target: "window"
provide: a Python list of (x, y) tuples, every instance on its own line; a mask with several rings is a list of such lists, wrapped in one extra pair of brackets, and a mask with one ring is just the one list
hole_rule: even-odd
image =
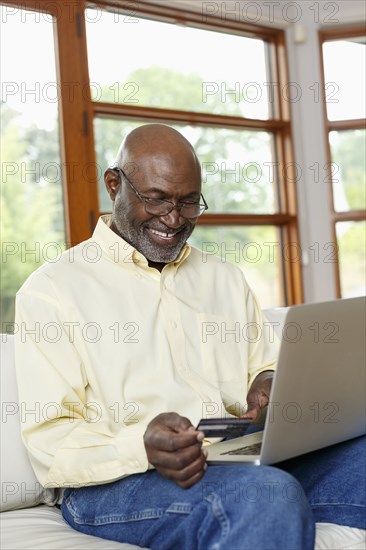
[(336, 276), (338, 297), (350, 297), (365, 294), (365, 284), (366, 276), (364, 252), (366, 248), (365, 210), (366, 206), (365, 157), (366, 146), (365, 127), (366, 55), (364, 28), (354, 27), (340, 31), (327, 30), (320, 33), (324, 71), (324, 100), (326, 116), (326, 127), (328, 140), (329, 178), (331, 196), (334, 240), (337, 244)]
[[(8, 261), (2, 286), (7, 288), (8, 280), (14, 280), (8, 291), (10, 303), (26, 276), (40, 263), (53, 260), (62, 248), (73, 245), (89, 237), (99, 214), (111, 210), (111, 204), (104, 188), (102, 173), (113, 161), (122, 138), (132, 128), (147, 122), (163, 122), (178, 128), (195, 147), (202, 166), (203, 190), (210, 208), (201, 218), (190, 242), (204, 251), (221, 254), (224, 261), (232, 261), (242, 267), (264, 307), (302, 302), (301, 264), (296, 205), (296, 166), (293, 161), (289, 109), (293, 91), (287, 80), (283, 31), (214, 17), (142, 1), (40, 2), (36, 0), (0, 0), (2, 21), (9, 30), (3, 34), (3, 51), (8, 60), (2, 73), (3, 82), (15, 82), (15, 89), (1, 87), (7, 94), (1, 109), (9, 114), (17, 102), (29, 113), (17, 119), (18, 127), (3, 125), (3, 132), (10, 132), (15, 145), (5, 151), (5, 163), (18, 162), (18, 148), (23, 147), (25, 161), (39, 164), (40, 179), (30, 173), (18, 197), (23, 209), (13, 203), (22, 220), (20, 226), (27, 236), (16, 235), (10, 198), (5, 196), (4, 222), (6, 242), (25, 242), (29, 251), (39, 243), (41, 255), (36, 263), (29, 253), (24, 262), (15, 264), (16, 276), (10, 274), (11, 249), (6, 249)], [(31, 100), (21, 103), (21, 87), (30, 90), (33, 82), (42, 101), (32, 107)], [(17, 48), (12, 46), (13, 36), (31, 36), (22, 59), (15, 59)], [(30, 217), (28, 199), (39, 216)], [(13, 319), (10, 307), (5, 319)], [(16, 33), (9, 32), (11, 25), (17, 26)], [(5, 195), (10, 186), (4, 185), (2, 191)], [(42, 238), (36, 232), (42, 226)]]
[[(1, 40), (1, 102), (0, 107), (2, 120), (0, 141), (2, 181), (0, 190), (1, 196), (1, 229), (2, 251), (1, 282), (1, 318), (3, 331), (10, 331), (14, 316), (14, 298), (16, 292), (30, 273), (45, 261), (55, 261), (65, 248), (65, 231), (61, 158), (59, 138), (59, 117), (57, 99), (57, 85), (52, 16), (41, 20), (36, 12), (17, 10), (2, 27)], [(19, 48), (19, 35), (28, 43), (26, 48)], [(3, 23), (6, 18), (5, 8), (0, 6), (0, 16)]]

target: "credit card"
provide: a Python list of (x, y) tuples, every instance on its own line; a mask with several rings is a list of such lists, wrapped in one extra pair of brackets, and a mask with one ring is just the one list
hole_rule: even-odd
[(205, 437), (219, 437), (223, 438), (230, 437), (239, 437), (245, 434), (247, 429), (253, 422), (251, 419), (235, 418), (219, 418), (201, 419), (196, 429), (205, 433)]

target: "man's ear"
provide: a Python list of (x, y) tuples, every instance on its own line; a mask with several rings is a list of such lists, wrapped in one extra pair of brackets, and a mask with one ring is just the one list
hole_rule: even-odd
[(119, 189), (120, 185), (120, 180), (119, 173), (116, 171), (112, 169), (108, 168), (105, 173), (104, 176), (104, 180), (107, 191), (112, 201), (114, 201)]

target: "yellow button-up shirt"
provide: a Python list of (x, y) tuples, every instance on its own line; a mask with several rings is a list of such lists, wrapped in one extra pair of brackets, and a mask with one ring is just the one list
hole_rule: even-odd
[(147, 470), (149, 466), (143, 442), (143, 435), (149, 422), (159, 413), (175, 411), (196, 425), (201, 417), (222, 416), (229, 410), (237, 415), (244, 404), (249, 383), (262, 370), (273, 369), (278, 345), (270, 326), (264, 326), (261, 310), (240, 269), (212, 255), (206, 255), (188, 245), (184, 247), (176, 261), (166, 265), (161, 272), (148, 266), (146, 258), (111, 230), (109, 217), (101, 217), (91, 239), (67, 251), (56, 261), (44, 265), (30, 276), (17, 294), (16, 317), (16, 364), (23, 438), (37, 476), (42, 485), (63, 487), (102, 483)]

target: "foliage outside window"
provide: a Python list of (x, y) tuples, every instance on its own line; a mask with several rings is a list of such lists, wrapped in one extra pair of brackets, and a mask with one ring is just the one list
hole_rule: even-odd
[(330, 170), (329, 179), (333, 211), (332, 216), (334, 240), (337, 244), (336, 276), (338, 296), (344, 298), (365, 294), (366, 266), (365, 258), (366, 232), (365, 222), (366, 216), (365, 180), (366, 168), (365, 158), (366, 144), (365, 121), (366, 61), (366, 40), (363, 29), (355, 27), (349, 29), (324, 31), (320, 33), (325, 82), (331, 82), (337, 87), (337, 99), (326, 97), (326, 122), (328, 141), (328, 153)]

